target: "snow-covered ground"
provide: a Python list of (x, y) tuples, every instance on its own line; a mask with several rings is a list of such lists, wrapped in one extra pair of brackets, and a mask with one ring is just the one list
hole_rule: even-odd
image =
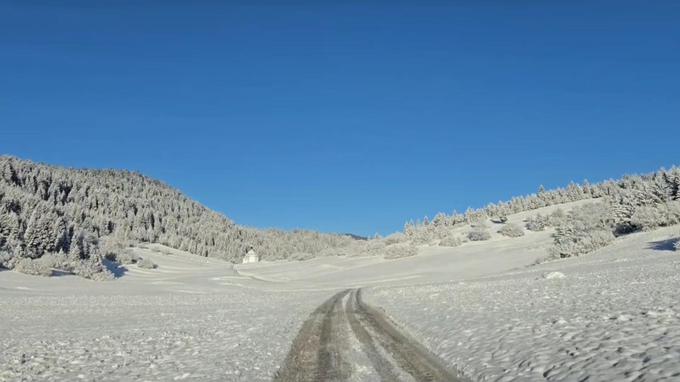
[[(419, 248), (417, 256), (391, 260), (385, 260), (379, 257), (334, 257), (320, 258), (299, 262), (280, 262), (240, 265), (236, 266), (240, 274), (278, 283), (282, 287), (317, 288), (336, 289), (348, 287), (369, 287), (379, 285), (404, 285), (468, 279), (507, 271), (528, 266), (548, 256), (547, 250), (552, 243), (552, 228), (539, 232), (526, 231), (524, 236), (516, 238), (505, 237), (496, 232), (504, 225), (488, 221), (492, 238), (488, 241), (468, 242), (458, 247), (448, 247), (426, 246)], [(524, 226), (523, 219), (538, 214), (547, 215), (559, 207), (567, 211), (576, 206), (592, 202), (590, 199), (556, 206), (552, 206), (508, 216), (509, 221)], [(463, 236), (471, 229), (467, 224), (453, 229), (454, 235)]]
[[(303, 322), (320, 304), (341, 289), (362, 287), (366, 302), (380, 307), (432, 351), (476, 380), (645, 380), (680, 379), (680, 254), (671, 250), (671, 240), (678, 236), (678, 226), (619, 238), (614, 244), (588, 256), (531, 266), (547, 254), (552, 231), (528, 232), (521, 238), (508, 238), (494, 233), (490, 241), (466, 243), (459, 247), (420, 247), (418, 256), (393, 260), (370, 257), (329, 257), (300, 262), (284, 262), (237, 265), (200, 257), (156, 245), (135, 250), (157, 264), (158, 269), (144, 269), (131, 265), (117, 272), (120, 277), (110, 282), (95, 282), (72, 276), (44, 278), (0, 270), (0, 381), (29, 380), (170, 380), (269, 381), (282, 363)], [(529, 214), (548, 213), (551, 208), (512, 216), (509, 221), (520, 222)], [(491, 225), (494, 232), (501, 226)]]
[(282, 293), (232, 285), (246, 281), (232, 273), (231, 265), (190, 255), (166, 255), (140, 250), (140, 254), (152, 257), (159, 266), (156, 270), (139, 269), (133, 264), (122, 278), (109, 282), (95, 282), (71, 276), (44, 278), (28, 276), (8, 271), (0, 272), (0, 381), (36, 380), (93, 381), (147, 380), (152, 381), (190, 380), (199, 381), (268, 381), (284, 359), (301, 324), (312, 310), (328, 296), (325, 292), (292, 292)]
[(284, 358), (301, 323), (320, 300), (290, 293), (284, 294), (237, 289), (221, 295), (198, 295), (184, 294), (121, 296), (3, 296), (0, 305), (3, 338), (0, 347), (0, 380), (85, 380), (94, 381), (117, 380), (219, 380), (268, 381)]
[(677, 236), (677, 227), (646, 233), (639, 233), (618, 241), (612, 246), (587, 256), (559, 261), (488, 277), (457, 282), (418, 286), (388, 287), (367, 290), (365, 295), (368, 302), (382, 307), (434, 352), (475, 380), (506, 381), (514, 380), (585, 381), (635, 381), (680, 380), (680, 255), (670, 248), (671, 239)]

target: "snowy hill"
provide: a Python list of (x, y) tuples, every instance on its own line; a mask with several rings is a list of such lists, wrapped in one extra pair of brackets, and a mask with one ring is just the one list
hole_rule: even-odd
[[(540, 189), (537, 194), (514, 198), (461, 214), (439, 214), (431, 220), (407, 224), (403, 232), (388, 237), (368, 240), (350, 235), (335, 235), (306, 231), (259, 230), (242, 226), (188, 198), (177, 190), (140, 174), (125, 171), (68, 169), (2, 156), (0, 165), (0, 266), (32, 274), (49, 275), (58, 270), (98, 279), (113, 277), (101, 261), (105, 257), (117, 261), (129, 247), (144, 243), (156, 243), (197, 255), (239, 263), (250, 247), (264, 260), (305, 260), (327, 256), (377, 256), (392, 260), (422, 253), (422, 246), (454, 247), (501, 237), (519, 239), (527, 232), (540, 232), (551, 226), (554, 242), (551, 251), (553, 257), (578, 256), (608, 245), (619, 235), (680, 223), (680, 170), (676, 168), (592, 185), (588, 183), (552, 190)], [(567, 212), (547, 207), (588, 200), (598, 203), (587, 203)], [(508, 216), (522, 216), (508, 220)]]
[[(281, 259), (297, 253), (315, 254), (325, 249), (345, 246), (354, 240), (346, 236), (304, 231), (287, 232), (274, 230), (260, 230), (239, 226), (224, 216), (209, 209), (190, 199), (177, 190), (143, 175), (126, 171), (70, 169), (35, 163), (3, 155), (0, 159), (0, 266), (19, 269), (29, 273), (45, 273), (55, 266), (87, 277), (106, 277), (106, 272), (100, 263), (103, 255), (120, 253), (124, 248), (137, 243), (158, 243), (198, 255), (240, 262), (248, 247), (253, 247), (266, 259)], [(36, 262), (46, 254), (49, 258)]]

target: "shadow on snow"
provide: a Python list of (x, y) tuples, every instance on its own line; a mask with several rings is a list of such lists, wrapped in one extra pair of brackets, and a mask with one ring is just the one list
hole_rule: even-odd
[(102, 262), (105, 267), (113, 274), (115, 278), (119, 278), (125, 275), (125, 274), (128, 270), (125, 266), (121, 265), (120, 265), (116, 262), (104, 259), (103, 258)]
[(680, 240), (680, 239), (676, 238), (672, 239), (657, 241), (647, 243), (649, 244), (648, 248), (660, 251), (674, 251), (674, 245), (676, 241)]

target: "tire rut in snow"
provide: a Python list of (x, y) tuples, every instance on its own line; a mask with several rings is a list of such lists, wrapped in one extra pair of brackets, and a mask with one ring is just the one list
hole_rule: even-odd
[(353, 332), (356, 337), (361, 344), (362, 349), (374, 367), (381, 380), (386, 382), (399, 380), (392, 365), (380, 352), (377, 348), (374, 341), (371, 337), (371, 335), (361, 323), (357, 315), (359, 313), (357, 306), (357, 291), (353, 290), (351, 295), (346, 304), (346, 314)]
[(354, 294), (357, 312), (372, 329), (378, 342), (394, 359), (401, 369), (408, 373), (418, 382), (448, 381), (450, 382), (463, 381), (458, 374), (447, 369), (441, 360), (416, 341), (393, 325), (385, 315), (376, 309), (364, 303), (361, 297), (361, 289)]
[(326, 381), (342, 372), (333, 369), (343, 365), (338, 348), (332, 344), (333, 316), (338, 311), (343, 297), (351, 290), (345, 290), (336, 294), (317, 308), (304, 323), (300, 331), (295, 339), (282, 367), (276, 375), (273, 381), (290, 382), (307, 382)]
[(323, 318), (321, 326), (320, 345), (318, 354), (317, 371), (316, 375), (318, 381), (342, 381), (347, 379), (351, 374), (351, 365), (343, 358), (342, 353), (348, 346), (345, 340), (346, 333), (342, 333), (342, 321), (346, 320), (342, 306), (343, 298), (349, 293), (349, 289), (335, 296), (334, 300), (329, 310)]
[[(417, 382), (427, 382), (442, 381), (459, 382), (464, 381), (456, 373), (448, 370), (438, 358), (417, 342), (401, 331), (380, 311), (363, 302), (360, 289), (351, 291), (348, 289), (336, 294), (319, 306), (304, 323), (293, 344), (281, 368), (274, 377), (274, 381), (281, 382), (344, 381), (350, 380), (352, 376), (352, 366), (347, 360), (352, 359), (352, 352), (356, 351), (349, 346), (345, 336), (353, 335), (359, 343), (362, 351), (371, 363), (376, 373), (375, 377), (382, 381), (399, 381), (401, 376), (408, 374)], [(349, 293), (349, 296), (343, 310), (343, 300)]]

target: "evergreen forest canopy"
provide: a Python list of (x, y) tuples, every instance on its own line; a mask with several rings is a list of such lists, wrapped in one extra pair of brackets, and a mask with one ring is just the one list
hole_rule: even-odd
[(355, 240), (345, 235), (337, 235), (306, 231), (259, 230), (238, 225), (226, 217), (203, 206), (161, 182), (130, 171), (72, 169), (40, 164), (3, 155), (0, 160), (0, 265), (12, 269), (21, 258), (37, 259), (46, 254), (58, 254), (71, 264), (72, 271), (86, 276), (92, 271), (101, 271), (101, 257), (110, 251), (118, 251), (132, 243), (158, 243), (202, 256), (219, 258), (234, 262), (240, 261), (251, 246), (262, 257), (270, 260), (309, 256), (330, 248), (345, 246)]

